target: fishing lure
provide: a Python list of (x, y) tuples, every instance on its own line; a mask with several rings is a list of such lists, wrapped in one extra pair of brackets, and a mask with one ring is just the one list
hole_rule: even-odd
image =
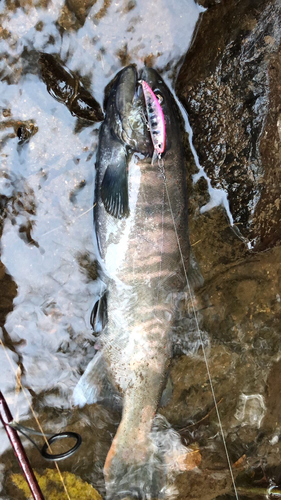
[(154, 148), (154, 152), (152, 164), (156, 156), (159, 160), (165, 149), (165, 121), (163, 112), (161, 106), (157, 97), (153, 91), (150, 87), (143, 79), (139, 82), (142, 86), (146, 107), (149, 127), (152, 141)]

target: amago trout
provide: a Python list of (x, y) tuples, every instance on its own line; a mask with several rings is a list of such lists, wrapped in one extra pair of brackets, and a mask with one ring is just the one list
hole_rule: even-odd
[[(165, 180), (157, 161), (153, 165), (151, 159), (153, 149), (145, 118), (145, 107), (141, 87), (138, 83), (136, 69), (130, 65), (119, 73), (112, 85), (106, 108), (106, 118), (101, 128), (97, 162), (94, 219), (102, 270), (101, 295), (93, 310), (93, 323), (96, 331), (101, 330), (98, 342), (99, 350), (85, 372), (75, 391), (76, 402), (97, 402), (101, 381), (106, 377), (123, 396), (122, 419), (109, 451), (104, 468), (107, 499), (139, 498), (143, 499), (162, 498), (165, 479), (165, 468), (151, 440), (150, 435), (153, 421), (165, 383), (172, 350), (171, 330), (179, 298), (185, 290), (187, 285), (183, 267), (183, 262), (193, 285), (201, 282), (202, 278), (192, 256), (189, 242), (186, 182), (178, 109), (169, 90), (158, 73), (150, 68), (143, 69), (140, 76), (150, 87), (159, 98), (164, 115), (166, 128), (166, 144), (163, 156)], [(141, 153), (132, 156), (132, 150)], [(177, 240), (176, 231), (179, 239), (180, 249)], [(170, 199), (169, 205), (166, 188)]]

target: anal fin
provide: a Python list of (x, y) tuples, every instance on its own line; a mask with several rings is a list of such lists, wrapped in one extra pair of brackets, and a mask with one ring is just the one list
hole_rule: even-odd
[(73, 394), (73, 400), (75, 405), (82, 407), (86, 404), (91, 404), (97, 402), (100, 394), (104, 375), (104, 361), (100, 352), (97, 352), (93, 359), (91, 360), (86, 369), (75, 388)]
[(73, 394), (73, 400), (74, 404), (82, 407), (86, 404), (91, 404), (99, 402), (119, 410), (122, 405), (122, 400), (121, 396), (110, 381), (107, 369), (107, 365), (102, 354), (99, 350), (90, 362), (75, 388)]

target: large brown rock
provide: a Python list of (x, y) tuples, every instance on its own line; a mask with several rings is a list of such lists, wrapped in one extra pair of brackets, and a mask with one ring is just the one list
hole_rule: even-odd
[(191, 125), (194, 132), (194, 142), (201, 164), (210, 178), (213, 186), (227, 190), (231, 210), (235, 223), (243, 236), (251, 242), (252, 247), (259, 250), (274, 246), (281, 240), (280, 218), (281, 142), (281, 95), (280, 91), (281, 61), (280, 39), (281, 33), (281, 0), (224, 0), (218, 1), (204, 0), (200, 3), (208, 8), (199, 21), (197, 33), (180, 71), (176, 85), (177, 94), (188, 112)]

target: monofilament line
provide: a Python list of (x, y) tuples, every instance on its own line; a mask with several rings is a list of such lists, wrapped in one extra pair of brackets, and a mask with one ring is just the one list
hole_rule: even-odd
[[(75, 218), (72, 221), (71, 220), (69, 225), (73, 225), (77, 220), (84, 216), (88, 213), (95, 207), (95, 202), (91, 207)], [(41, 238), (54, 232), (61, 228), (65, 227), (62, 223), (61, 225), (54, 228), (38, 236)], [(28, 243), (28, 245), (32, 245), (32, 243)]]
[(216, 411), (218, 421), (226, 456), (235, 495), (236, 499), (239, 500), (239, 498), (237, 490), (233, 472), (227, 447), (222, 425), (217, 402), (215, 394), (212, 380), (208, 362), (207, 357), (199, 324), (197, 315), (194, 304), (194, 297), (189, 281), (186, 269), (179, 239), (171, 203), (166, 180), (163, 160), (159, 157), (158, 161), (160, 172), (162, 173), (166, 191), (169, 207), (172, 219), (180, 255), (186, 281), (188, 289), (191, 299), (192, 308), (196, 324), (197, 329), (201, 344), (205, 363), (211, 390), (214, 403)]

